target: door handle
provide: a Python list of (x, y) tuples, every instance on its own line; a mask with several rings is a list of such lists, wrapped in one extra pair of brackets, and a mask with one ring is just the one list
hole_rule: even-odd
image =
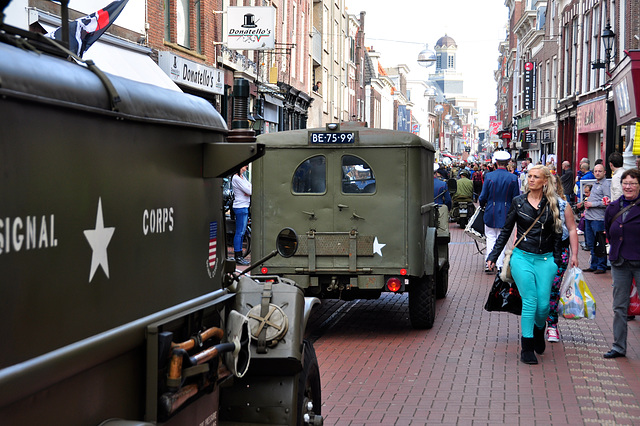
[(338, 204), (337, 206), (340, 210), (341, 212), (344, 209), (348, 209), (348, 206), (343, 204)]
[(352, 215), (354, 219), (364, 220), (364, 217), (359, 216), (356, 212), (352, 212), (354, 213)]
[(303, 211), (301, 212), (310, 216), (310, 219), (315, 219), (315, 213), (313, 212)]

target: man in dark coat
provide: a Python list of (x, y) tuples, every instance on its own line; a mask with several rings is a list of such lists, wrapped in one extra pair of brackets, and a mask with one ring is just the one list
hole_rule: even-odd
[[(480, 206), (485, 208), (484, 216), (485, 228), (485, 234), (487, 241), (487, 255), (491, 253), (502, 228), (505, 224), (506, 217), (510, 207), (512, 199), (520, 194), (518, 181), (518, 177), (506, 169), (511, 155), (505, 151), (497, 151), (494, 156), (497, 167), (495, 171), (486, 174), (482, 190), (479, 199)], [(504, 260), (504, 249), (496, 262), (497, 269), (502, 269)], [(485, 272), (492, 272), (487, 268), (485, 267)]]
[(568, 202), (574, 202), (574, 180), (570, 162), (566, 161), (563, 161), (562, 166), (562, 173), (560, 178), (562, 183), (563, 191), (565, 197)]

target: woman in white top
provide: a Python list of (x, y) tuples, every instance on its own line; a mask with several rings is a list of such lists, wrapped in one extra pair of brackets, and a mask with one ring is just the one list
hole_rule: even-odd
[(250, 199), (252, 191), (252, 184), (243, 176), (248, 169), (248, 165), (244, 165), (237, 173), (232, 176), (232, 187), (234, 194), (233, 210), (236, 218), (236, 229), (234, 239), (234, 252), (236, 263), (240, 265), (247, 265), (250, 263), (242, 257), (242, 242), (247, 226), (249, 213)]

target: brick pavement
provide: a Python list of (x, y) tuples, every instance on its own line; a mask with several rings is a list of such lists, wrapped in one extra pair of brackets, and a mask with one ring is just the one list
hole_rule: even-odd
[[(543, 424), (640, 424), (640, 319), (629, 323), (628, 357), (605, 361), (601, 354), (609, 350), (612, 338), (611, 273), (600, 275), (585, 273), (587, 282), (597, 302), (597, 319), (573, 321), (560, 319), (561, 342), (549, 344), (538, 365), (530, 366), (519, 362), (520, 340), (520, 318), (509, 313), (488, 313), (482, 309), (494, 277), (482, 273), (484, 257), (476, 252), (475, 244), (453, 223), (452, 229), (450, 285), (447, 297), (438, 301), (436, 321), (432, 330), (413, 330), (409, 325), (407, 295), (386, 295), (375, 301), (325, 301), (323, 309), (316, 315), (316, 325), (325, 329), (315, 343), (321, 371), (325, 425), (522, 424), (526, 425)], [(579, 259), (581, 268), (588, 268), (588, 252), (580, 250)]]

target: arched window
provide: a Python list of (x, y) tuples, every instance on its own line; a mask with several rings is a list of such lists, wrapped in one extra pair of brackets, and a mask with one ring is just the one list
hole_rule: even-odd
[(326, 192), (326, 158), (322, 155), (318, 155), (310, 158), (301, 163), (296, 169), (293, 175), (292, 182), (292, 189), (293, 193), (302, 194), (321, 194)]
[(342, 193), (349, 194), (374, 193), (376, 189), (376, 183), (373, 171), (367, 163), (362, 159), (358, 157), (350, 155), (344, 155), (342, 158)]

